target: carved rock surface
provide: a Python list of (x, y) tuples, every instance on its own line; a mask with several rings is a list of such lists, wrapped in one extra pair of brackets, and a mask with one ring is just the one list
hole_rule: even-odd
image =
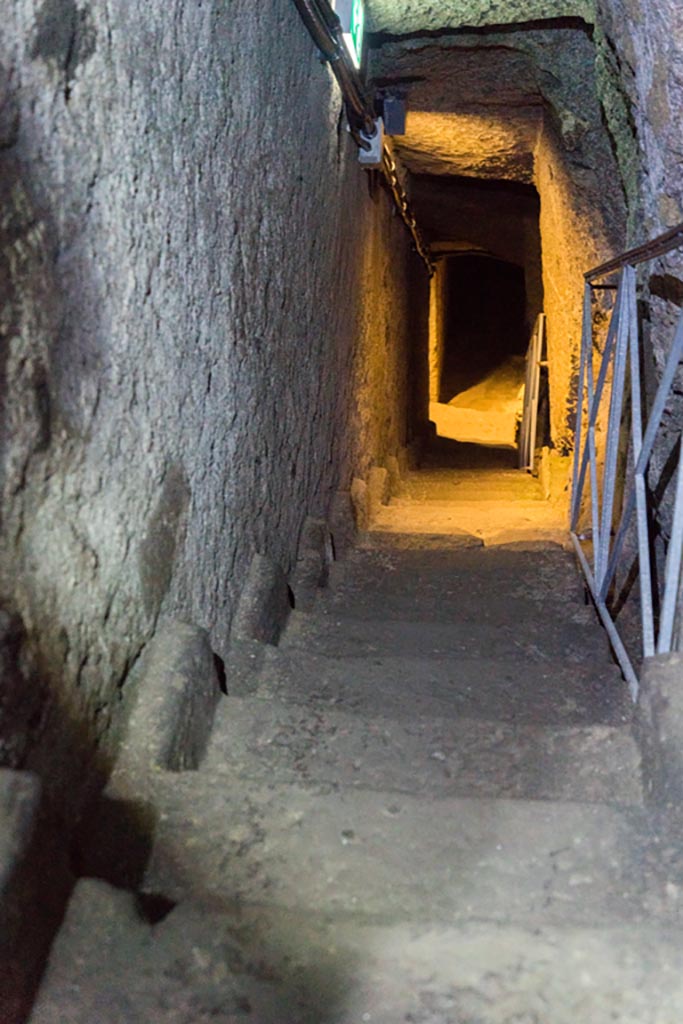
[(287, 571), (293, 564), (305, 516), (325, 516), (333, 491), (406, 442), (407, 346), (421, 335), (411, 310), (420, 307), (427, 278), (387, 197), (371, 190), (342, 122), (340, 95), (288, 0), (265, 5), (239, 0), (230, 4), (85, 4), (80, 0), (19, 0), (7, 9), (0, 44), (0, 358), (1, 598), (25, 623), (35, 671), (53, 694), (42, 747), (49, 753), (65, 736), (60, 759), (97, 745), (106, 766), (114, 754), (128, 702), (130, 672), (161, 614), (209, 628), (213, 647), (225, 655), (234, 610), (253, 554), (262, 550)]

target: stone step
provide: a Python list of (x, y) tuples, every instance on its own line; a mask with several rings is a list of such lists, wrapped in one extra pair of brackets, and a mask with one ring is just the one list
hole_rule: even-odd
[(293, 612), (280, 643), (280, 650), (302, 649), (332, 657), (389, 655), (428, 659), (455, 657), (471, 660), (479, 657), (500, 659), (511, 664), (521, 661), (555, 666), (563, 661), (571, 672), (580, 664), (606, 666), (611, 664), (606, 634), (593, 624), (573, 623), (571, 627), (555, 617), (544, 623), (540, 617), (520, 623), (509, 621), (456, 620), (435, 622), (414, 620), (407, 608), (404, 618), (374, 618), (369, 615), (325, 614), (322, 604), (313, 614)]
[(632, 708), (626, 687), (616, 667), (609, 665), (600, 669), (590, 662), (582, 666), (556, 662), (517, 663), (485, 657), (427, 660), (405, 656), (330, 657), (301, 650), (269, 650), (256, 679), (256, 696), (336, 708), (356, 714), (404, 719), (422, 715), (453, 718), (466, 717), (532, 724), (537, 723), (572, 725), (621, 724), (631, 719)]
[[(353, 914), (367, 920), (390, 922), (425, 919), (447, 923), (473, 918), (525, 923), (606, 924), (641, 918), (645, 899), (639, 813), (596, 804), (498, 799), (434, 798), (360, 789), (325, 789), (277, 783), (254, 785), (203, 771), (173, 775), (164, 772), (150, 779), (147, 801), (157, 808), (158, 821), (142, 889), (176, 901), (190, 898), (213, 905), (274, 904), (312, 914)], [(139, 781), (133, 784), (131, 796), (141, 799)]]
[[(370, 596), (415, 594), (428, 599), (441, 594), (459, 597), (461, 602), (471, 594), (481, 601), (492, 595), (500, 601), (504, 593), (513, 605), (518, 598), (554, 604), (564, 602), (574, 602), (573, 614), (584, 608), (584, 586), (573, 556), (558, 548), (538, 551), (510, 551), (504, 548), (483, 548), (475, 551), (411, 550), (354, 551), (342, 561), (333, 563), (330, 569), (328, 585), (336, 594), (347, 593), (357, 595), (364, 591)], [(586, 620), (596, 622), (598, 617), (591, 611)]]
[(411, 502), (405, 505), (380, 506), (373, 518), (371, 535), (374, 539), (379, 533), (439, 534), (468, 533), (480, 537), (488, 546), (513, 541), (545, 540), (565, 543), (568, 538), (566, 514), (548, 502), (538, 501), (490, 502), (482, 503), (474, 500), (470, 502)]
[(239, 777), (259, 782), (277, 781), (289, 783), (365, 788), (436, 797), (471, 796), (546, 799), (637, 805), (642, 803), (640, 754), (629, 729), (605, 726), (543, 727), (462, 718), (424, 717), (397, 720), (359, 716), (331, 708), (312, 708), (268, 700), (227, 698), (221, 703), (202, 770), (230, 780)]
[(489, 501), (493, 502), (526, 501), (543, 501), (542, 490), (537, 480), (511, 480), (500, 482), (496, 480), (479, 480), (473, 479), (465, 481), (441, 481), (427, 484), (423, 482), (403, 483), (391, 499), (391, 505), (403, 505), (426, 502)]
[(342, 919), (310, 919), (277, 907), (245, 907), (235, 914), (220, 914), (214, 908), (183, 902), (154, 925), (142, 918), (134, 896), (93, 880), (82, 880), (74, 892), (64, 926), (55, 944), (30, 1024), (177, 1024), (182, 1021), (230, 1024), (246, 1018), (262, 1024), (399, 1024), (461, 1024), (538, 1024), (679, 1024), (683, 1016), (683, 934), (648, 924), (638, 928), (528, 927), (495, 922), (470, 922), (446, 926), (420, 919), (412, 924), (368, 925)]
[(535, 480), (479, 480), (473, 478), (468, 480), (450, 480), (444, 479), (432, 482), (418, 481), (404, 481), (392, 497), (391, 504), (404, 504), (412, 502), (433, 501), (447, 501), (451, 502), (479, 500), (488, 501), (543, 500), (541, 485)]
[[(480, 539), (468, 534), (441, 537), (441, 548), (422, 548), (421, 543), (424, 539), (423, 535), (407, 535), (405, 539), (415, 540), (415, 548), (403, 543), (403, 538), (400, 534), (388, 539), (394, 541), (395, 547), (391, 553), (397, 564), (415, 569), (443, 567), (444, 572), (478, 572), (503, 573), (507, 578), (514, 579), (517, 574), (546, 573), (551, 572), (576, 576), (579, 572), (573, 550), (557, 543), (542, 541), (524, 541), (485, 547)], [(388, 549), (375, 550), (360, 545), (344, 555), (344, 563), (349, 563), (362, 571), (366, 566), (379, 567), (386, 562)]]
[(434, 487), (440, 484), (449, 484), (454, 485), (472, 483), (497, 483), (503, 486), (513, 486), (538, 484), (538, 478), (518, 469), (447, 469), (442, 467), (438, 469), (430, 468), (425, 469), (411, 470), (401, 477), (401, 485), (409, 487)]
[(501, 624), (546, 623), (552, 618), (565, 627), (568, 637), (575, 625), (592, 625), (598, 633), (600, 629), (595, 612), (583, 602), (583, 585), (576, 574), (555, 578), (550, 574), (519, 575), (513, 579), (501, 578), (490, 572), (444, 571), (438, 568), (404, 569), (396, 565), (377, 571), (360, 573), (345, 563), (335, 563), (330, 572), (329, 589), (320, 595), (321, 606), (330, 614), (346, 614), (374, 619), (410, 618), (414, 621), (449, 622), (459, 621)]

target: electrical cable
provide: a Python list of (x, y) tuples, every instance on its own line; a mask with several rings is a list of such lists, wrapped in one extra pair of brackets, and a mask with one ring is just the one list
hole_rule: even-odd
[[(350, 133), (358, 147), (367, 150), (371, 146), (367, 140), (373, 137), (377, 131), (374, 107), (368, 97), (357, 69), (353, 66), (344, 43), (340, 20), (327, 0), (293, 0), (304, 24), (324, 60), (329, 64), (343, 95)], [(383, 149), (381, 169), (391, 196), (404, 223), (410, 232), (417, 252), (423, 261), (430, 276), (435, 272), (427, 244), (423, 238), (411, 208), (407, 194), (399, 178), (395, 160), (386, 142)]]

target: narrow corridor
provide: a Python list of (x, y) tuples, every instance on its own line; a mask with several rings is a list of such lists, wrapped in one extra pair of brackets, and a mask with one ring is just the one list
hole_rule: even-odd
[(679, 0), (162, 0), (19, 0), (5, 5), (0, 63), (0, 1024), (681, 1024), (683, 1017), (683, 179), (681, 168), (683, 6)]

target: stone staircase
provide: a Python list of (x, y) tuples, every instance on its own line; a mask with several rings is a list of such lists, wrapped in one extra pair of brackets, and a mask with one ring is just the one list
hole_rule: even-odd
[[(332, 565), (329, 583), (310, 612), (293, 611), (280, 643), (253, 653), (255, 670), (219, 703), (204, 756), (194, 771), (120, 769), (106, 793), (117, 825), (107, 831), (93, 819), (91, 842), (108, 846), (107, 869), (77, 884), (31, 1019), (32, 1024), (247, 1024), (401, 1024), (679, 1024), (683, 1017), (683, 947), (679, 925), (663, 916), (626, 690), (582, 592), (572, 557), (548, 540), (484, 547), (479, 539), (453, 529), (414, 528), (430, 499), (453, 509), (454, 491), (481, 502), (483, 483), (437, 471), (407, 479), (403, 495), (380, 514), (375, 527), (345, 559)], [(534, 483), (519, 475), (499, 479), (509, 524), (524, 521)]]

